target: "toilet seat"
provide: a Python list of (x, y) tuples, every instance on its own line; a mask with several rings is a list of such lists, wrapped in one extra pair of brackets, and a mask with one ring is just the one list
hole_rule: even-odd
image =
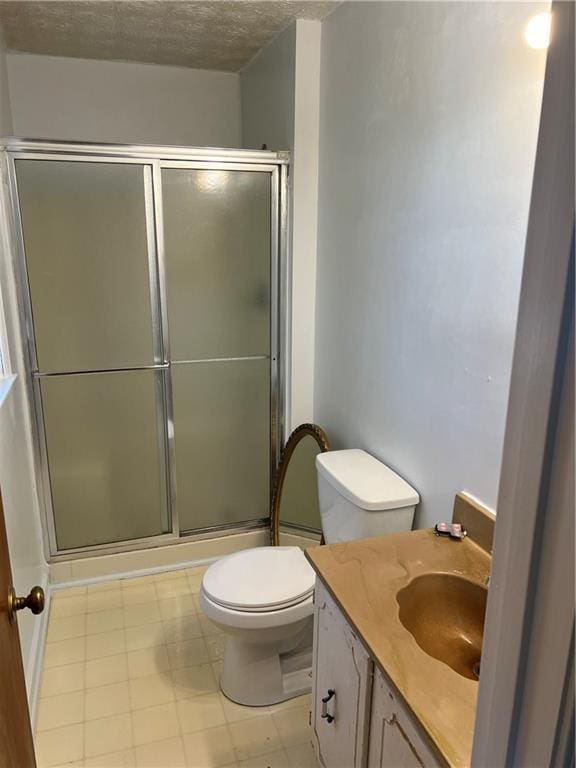
[(204, 575), (202, 586), (202, 592), (212, 603), (234, 612), (251, 613), (271, 613), (284, 610), (298, 605), (310, 599), (314, 590), (315, 574), (299, 547), (275, 547), (271, 546), (244, 550), (225, 557), (213, 564)]

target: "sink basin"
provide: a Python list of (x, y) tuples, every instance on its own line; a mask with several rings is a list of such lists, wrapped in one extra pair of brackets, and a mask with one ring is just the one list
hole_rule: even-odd
[(400, 621), (413, 636), (421, 649), (434, 658), (443, 662), (464, 677), (477, 681), (479, 673), (487, 592), (486, 588), (465, 578), (446, 573), (431, 573), (416, 577), (397, 594)]

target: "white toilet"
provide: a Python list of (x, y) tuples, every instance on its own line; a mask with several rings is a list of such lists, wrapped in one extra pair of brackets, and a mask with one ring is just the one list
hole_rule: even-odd
[[(246, 705), (262, 706), (280, 702), (309, 691), (311, 684), (314, 572), (298, 547), (260, 547), (241, 551), (218, 560), (205, 572), (200, 593), (200, 604), (205, 614), (227, 634), (221, 683), (222, 690), (230, 700)], [(354, 449), (321, 453), (316, 457), (320, 511), (326, 544), (411, 530), (418, 493), (392, 470), (362, 450)]]

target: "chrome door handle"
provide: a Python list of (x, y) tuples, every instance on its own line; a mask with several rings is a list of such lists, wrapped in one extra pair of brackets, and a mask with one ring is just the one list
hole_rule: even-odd
[(328, 713), (328, 704), (333, 697), (335, 697), (335, 690), (329, 688), (326, 696), (321, 699), (322, 703), (321, 718), (326, 719), (328, 723), (332, 723), (335, 720), (334, 715)]

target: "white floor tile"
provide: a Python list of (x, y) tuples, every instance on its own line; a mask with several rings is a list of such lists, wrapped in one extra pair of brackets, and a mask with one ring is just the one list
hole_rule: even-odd
[(273, 720), (279, 733), (282, 744), (285, 748), (298, 745), (310, 741), (312, 734), (311, 728), (309, 724), (309, 711), (308, 707), (299, 707), (301, 708), (287, 709), (272, 715)]
[(126, 641), (124, 629), (117, 629), (111, 631), (87, 636), (86, 641), (86, 659), (90, 660), (118, 654), (126, 651)]
[(128, 581), (127, 585), (122, 588), (122, 593), (123, 605), (126, 607), (146, 603), (155, 602), (157, 598), (155, 587), (153, 582), (140, 583), (132, 586)]
[(44, 664), (45, 668), (57, 667), (74, 663), (80, 662), (85, 660), (85, 648), (86, 646), (85, 637), (62, 641), (47, 643), (45, 651)]
[(164, 644), (165, 640), (164, 631), (164, 627), (162, 623), (158, 622), (131, 627), (125, 629), (126, 643), (126, 647), (128, 651), (137, 650), (156, 646)]
[(101, 582), (89, 585), (86, 589), (88, 594), (93, 594), (97, 593), (104, 592), (114, 591), (120, 588), (122, 584), (122, 580), (114, 580), (110, 581)]
[(180, 723), (183, 734), (197, 732), (210, 728), (223, 725), (226, 723), (224, 712), (218, 694), (213, 693), (189, 699), (181, 700), (177, 702), (177, 710)]
[(269, 711), (273, 714), (289, 709), (304, 707), (311, 709), (311, 694), (306, 694), (286, 700), (286, 701), (271, 705), (268, 707)]
[(128, 652), (128, 671), (130, 679), (168, 672), (169, 667), (169, 663), (166, 646), (155, 646), (153, 647)]
[(119, 683), (91, 688), (85, 691), (85, 719), (86, 721), (108, 717), (119, 714), (123, 714), (130, 711), (130, 700), (128, 683), (125, 681)]
[(287, 748), (286, 751), (291, 768), (321, 768), (315, 754), (313, 746), (311, 742), (307, 742), (296, 746)]
[(35, 744), (38, 768), (47, 768), (82, 759), (84, 750), (83, 724), (77, 724), (42, 732), (37, 734)]
[(169, 570), (157, 573), (153, 577), (155, 583), (160, 583), (172, 580), (178, 579), (185, 578), (187, 573), (187, 569), (178, 569), (176, 570)]
[(86, 595), (73, 596), (66, 599), (52, 600), (50, 606), (50, 619), (57, 618), (69, 617), (86, 613)]
[(167, 620), (163, 622), (164, 635), (167, 643), (173, 643), (201, 637), (203, 634), (199, 617), (195, 614), (179, 617)]
[(52, 593), (51, 600), (52, 603), (65, 599), (78, 596), (87, 594), (87, 590), (86, 586), (78, 586), (80, 587), (75, 587), (60, 589), (54, 589)]
[(130, 697), (130, 703), (133, 710), (171, 702), (175, 701), (175, 695), (171, 677), (160, 674), (132, 679), (129, 681)]
[(132, 712), (132, 717), (134, 733), (134, 742), (135, 746), (154, 742), (175, 737), (180, 735), (180, 730), (175, 703), (169, 703), (142, 709), (136, 710)]
[(44, 669), (41, 691), (41, 697), (51, 696), (74, 691), (83, 690), (85, 686), (85, 664), (82, 662), (73, 664), (69, 664), (57, 667), (47, 668)]
[(240, 768), (289, 768), (289, 764), (288, 757), (285, 751), (281, 750), (273, 753), (250, 758), (240, 762)]
[(173, 738), (139, 746), (135, 748), (136, 756), (136, 762), (137, 768), (186, 768), (187, 765), (185, 756), (183, 740), (180, 736)]
[(158, 602), (149, 602), (140, 604), (125, 606), (123, 610), (124, 614), (124, 626), (127, 628), (160, 622), (161, 618)]
[(227, 726), (222, 726), (184, 735), (183, 740), (189, 768), (219, 768), (235, 762), (235, 753)]
[(205, 571), (197, 573), (188, 572), (188, 581), (190, 590), (194, 593), (199, 593), (201, 585), (203, 576)]
[(52, 729), (83, 722), (84, 718), (84, 691), (77, 691), (48, 697), (40, 700), (37, 727), (38, 732)]
[(135, 768), (136, 764), (136, 758), (134, 749), (128, 749), (102, 755), (88, 759), (83, 764), (84, 768)]
[(224, 694), (220, 693), (220, 699), (228, 722), (237, 722), (258, 717), (268, 716), (269, 714), (267, 707), (251, 707), (238, 704), (233, 702), (227, 698)]
[(71, 616), (64, 618), (50, 618), (47, 636), (47, 642), (50, 643), (84, 636), (86, 633), (86, 617), (83, 613), (79, 615)]
[(192, 594), (181, 595), (181, 596), (163, 600), (160, 603), (160, 611), (162, 619), (165, 620), (187, 615), (198, 613), (199, 609)]
[(172, 678), (175, 695), (177, 699), (181, 699), (194, 698), (209, 693), (216, 693), (218, 690), (218, 684), (210, 664), (204, 665), (172, 670)]
[(282, 749), (279, 734), (271, 717), (267, 716), (228, 724), (238, 760), (242, 760), (279, 751)]
[(171, 669), (177, 669), (191, 666), (204, 664), (209, 662), (209, 653), (203, 638), (197, 638), (167, 645), (168, 656)]
[(104, 610), (93, 613), (89, 613), (86, 618), (86, 634), (99, 634), (123, 628), (123, 612), (121, 608), (114, 608), (112, 609)]
[(102, 754), (102, 755), (127, 749), (133, 746), (131, 714), (127, 713), (110, 717), (89, 721), (84, 724), (85, 752), (85, 757), (89, 758)]
[(86, 662), (86, 687), (89, 688), (121, 682), (128, 679), (128, 675), (127, 654), (120, 654), (118, 655), (92, 660)]
[(225, 635), (217, 635), (215, 636), (209, 636), (204, 638), (208, 651), (210, 661), (218, 661), (223, 659), (226, 639)]
[(202, 614), (198, 614), (198, 617), (201, 629), (203, 635), (208, 636), (213, 636), (223, 634), (222, 630), (213, 623), (206, 615)]
[(159, 601), (176, 598), (182, 596), (189, 596), (191, 593), (190, 585), (187, 578), (173, 579), (175, 580), (160, 581), (155, 584), (157, 594)]
[(122, 607), (122, 592), (119, 588), (104, 591), (87, 593), (87, 613), (90, 613), (111, 610)]

